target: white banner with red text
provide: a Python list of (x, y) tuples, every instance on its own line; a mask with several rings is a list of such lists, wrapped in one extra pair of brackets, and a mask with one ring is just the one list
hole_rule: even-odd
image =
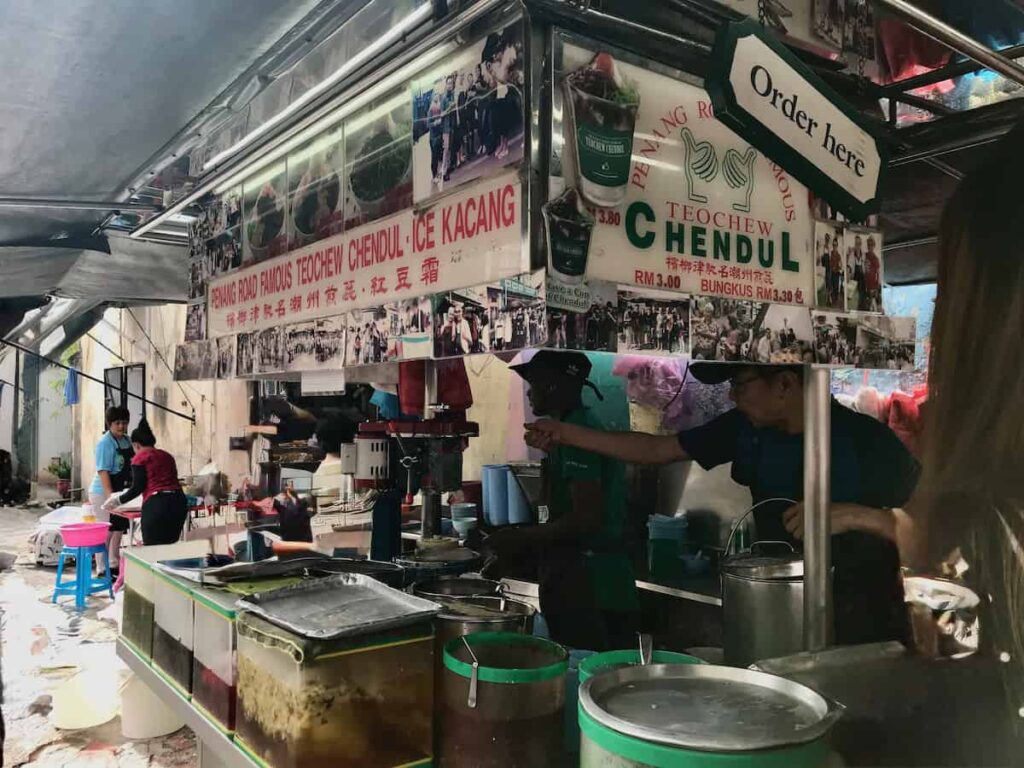
[(478, 183), (420, 212), (407, 211), (319, 242), (213, 281), (208, 289), (208, 333), (211, 338), (341, 314), (348, 311), (518, 275), (529, 269), (529, 255), (522, 241), (521, 184), (515, 172)]

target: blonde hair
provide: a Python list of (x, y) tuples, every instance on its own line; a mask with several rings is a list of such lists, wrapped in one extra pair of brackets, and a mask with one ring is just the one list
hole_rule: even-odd
[(983, 596), (982, 643), (988, 649), (1008, 652), (1013, 663), (1001, 665), (1015, 712), (1024, 705), (1024, 565), (1020, 543), (1024, 540), (1024, 252), (1019, 229), (1024, 223), (1024, 197), (1018, 189), (1024, 170), (1024, 124), (1003, 139), (987, 160), (963, 179), (944, 209), (939, 236), (938, 284), (929, 367), (929, 399), (925, 409), (924, 444), (921, 481), (911, 507), (922, 532), (924, 548), (933, 564), (959, 546), (970, 568), (966, 577)]

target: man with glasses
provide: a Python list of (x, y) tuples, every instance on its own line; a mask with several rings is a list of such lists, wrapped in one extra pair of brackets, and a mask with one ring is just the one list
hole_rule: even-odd
[[(696, 362), (688, 369), (704, 384), (731, 383), (730, 396), (737, 406), (702, 426), (669, 436), (627, 432), (602, 432), (577, 425), (545, 420), (526, 425), (526, 443), (547, 452), (557, 446), (575, 446), (626, 462), (660, 465), (692, 459), (706, 469), (731, 462), (733, 480), (750, 488), (754, 503), (767, 502), (754, 511), (758, 540), (785, 541), (797, 547), (803, 534), (803, 443), (804, 421), (803, 368), (799, 366), (732, 365)], [(833, 400), (831, 414), (832, 500), (831, 519), (836, 642), (846, 645), (906, 638), (905, 613), (899, 579), (899, 556), (894, 542), (898, 508), (908, 500), (917, 481), (919, 466), (893, 432), (880, 422), (847, 409)], [(782, 498), (796, 501), (767, 501)]]

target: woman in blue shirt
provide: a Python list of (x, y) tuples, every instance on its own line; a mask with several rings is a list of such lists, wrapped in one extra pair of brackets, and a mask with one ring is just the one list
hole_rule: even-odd
[(103, 509), (103, 504), (109, 496), (128, 487), (131, 481), (131, 462), (133, 451), (127, 433), (130, 415), (126, 407), (116, 406), (107, 409), (105, 421), (109, 427), (97, 444), (95, 451), (96, 474), (89, 488), (89, 499), (98, 522), (110, 522), (108, 547), (111, 570), (119, 571), (119, 556), (122, 534), (128, 530), (128, 519), (118, 515), (111, 516), (109, 512)]

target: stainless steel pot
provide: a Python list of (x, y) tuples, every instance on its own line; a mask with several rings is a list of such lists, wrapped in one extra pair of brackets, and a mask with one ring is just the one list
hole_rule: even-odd
[(454, 638), (479, 632), (502, 632), (531, 633), (535, 610), (527, 604), (497, 596), (486, 597), (438, 598), (443, 610), (435, 618), (436, 647), (441, 651), (436, 658), (441, 659), (445, 643)]
[(776, 554), (766, 554), (769, 545), (775, 546), (781, 543), (758, 542), (751, 552), (729, 556), (722, 564), (722, 581), (724, 660), (727, 665), (745, 667), (758, 660), (789, 655), (803, 650), (803, 559), (784, 544), (788, 551)]
[(455, 577), (448, 577), (419, 582), (413, 588), (413, 594), (428, 599), (436, 599), (448, 597), (480, 597), (497, 595), (502, 591), (500, 582), (479, 578)]

